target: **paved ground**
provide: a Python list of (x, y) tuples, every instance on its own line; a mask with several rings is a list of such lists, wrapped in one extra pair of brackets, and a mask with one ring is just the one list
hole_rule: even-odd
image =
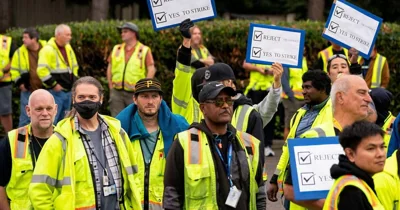
[[(276, 168), (276, 166), (279, 160), (279, 158), (282, 152), (282, 146), (284, 142), (283, 140), (274, 140), (274, 143), (273, 147), (272, 147), (275, 153), (275, 156), (273, 157), (268, 157), (266, 158), (267, 166), (268, 178), (270, 178), (273, 174)], [(267, 210), (284, 210), (282, 203), (282, 202), (280, 199), (276, 202), (272, 202), (268, 200), (267, 201)], [(267, 190), (269, 185), (269, 180), (267, 184)], [(279, 193), (278, 195), (279, 199), (281, 195)]]

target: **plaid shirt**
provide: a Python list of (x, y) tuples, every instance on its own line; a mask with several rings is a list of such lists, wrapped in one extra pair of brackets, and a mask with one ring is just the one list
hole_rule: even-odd
[[(117, 192), (117, 198), (121, 198), (122, 187), (122, 183), (123, 183), (117, 149), (113, 139), (112, 139), (109, 131), (108, 126), (104, 119), (98, 114), (98, 119), (100, 123), (102, 133), (101, 134), (102, 142), (109, 169), (112, 173), (112, 177), (113, 177)], [(101, 210), (101, 193), (103, 189), (101, 189), (102, 174), (97, 164), (97, 160), (95, 156), (91, 151), (95, 150), (93, 143), (90, 141), (89, 137), (85, 132), (80, 125), (78, 121), (78, 117), (76, 115), (74, 120), (75, 124), (75, 127), (82, 137), (84, 146), (89, 160), (90, 165), (94, 172), (94, 180), (96, 180), (96, 186), (95, 190), (97, 194), (97, 207)], [(117, 205), (115, 209), (119, 209)]]

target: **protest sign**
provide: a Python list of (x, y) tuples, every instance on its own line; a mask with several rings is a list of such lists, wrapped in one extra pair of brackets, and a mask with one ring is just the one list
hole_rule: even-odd
[(148, 7), (150, 12), (150, 16), (152, 20), (153, 28), (157, 31), (163, 29), (174, 27), (180, 24), (184, 20), (188, 18), (195, 22), (197, 21), (214, 18), (217, 15), (214, 0), (198, 0), (194, 1), (188, 0), (147, 0)]
[(275, 26), (264, 25), (251, 23), (250, 26), (248, 38), (246, 58), (246, 62), (270, 65), (275, 62), (281, 63), (283, 66), (287, 67), (302, 68), (303, 52), (305, 36), (305, 30), (292, 29)]
[(309, 200), (325, 198), (334, 182), (330, 174), (330, 169), (333, 164), (337, 164), (339, 155), (344, 153), (343, 149), (338, 141), (338, 137), (321, 137), (319, 138), (307, 138), (289, 139), (288, 142), (290, 157), (290, 163), (293, 183), (294, 195), (296, 200)]
[(369, 59), (373, 47), (381, 25), (382, 19), (354, 5), (342, 0), (335, 0), (333, 4), (322, 35), (324, 38), (349, 49), (352, 47), (358, 50), (360, 55), (365, 58)]

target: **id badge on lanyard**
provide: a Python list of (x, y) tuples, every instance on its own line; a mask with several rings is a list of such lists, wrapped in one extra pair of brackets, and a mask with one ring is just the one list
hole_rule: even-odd
[(116, 194), (116, 186), (115, 184), (111, 185), (110, 186), (109, 179), (107, 169), (104, 169), (103, 176), (103, 190), (104, 196), (108, 196), (111, 195)]
[(242, 191), (238, 189), (237, 188), (233, 183), (230, 172), (230, 169), (232, 157), (232, 144), (230, 144), (228, 150), (228, 152), (227, 163), (225, 163), (224, 159), (219, 149), (216, 147), (217, 152), (220, 157), (222, 161), (226, 166), (226, 171), (230, 185), (230, 190), (227, 198), (225, 204), (235, 209), (240, 198)]

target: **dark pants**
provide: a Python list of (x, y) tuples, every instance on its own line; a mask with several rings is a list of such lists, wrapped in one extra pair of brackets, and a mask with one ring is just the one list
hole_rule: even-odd
[[(273, 142), (275, 126), (276, 118), (276, 112), (273, 117), (269, 123), (264, 127), (264, 139), (265, 147), (271, 147)], [(257, 104), (263, 100), (267, 95), (270, 92), (268, 91), (261, 91), (263, 90), (256, 91), (250, 90), (247, 95), (247, 97), (252, 99), (253, 104)]]

